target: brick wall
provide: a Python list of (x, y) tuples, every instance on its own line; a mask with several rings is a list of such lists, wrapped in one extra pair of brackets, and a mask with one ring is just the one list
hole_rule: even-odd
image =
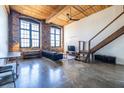
[(42, 49), (46, 50), (50, 50), (50, 28), (48, 24), (43, 23), (42, 26)]
[(19, 19), (20, 15), (18, 13), (14, 12), (12, 12), (9, 17), (9, 50), (12, 51), (19, 51), (20, 50), (19, 45)]
[[(32, 18), (18, 13), (14, 11), (11, 11), (10, 15), (9, 16), (9, 51), (19, 51), (32, 50), (36, 50), (36, 49), (40, 50), (38, 49), (42, 50), (40, 49), (47, 50), (52, 50), (62, 52), (63, 50), (64, 44), (63, 46), (64, 42), (63, 39), (64, 41), (63, 35), (64, 37), (63, 33), (64, 35), (63, 30), (63, 29), (61, 26), (62, 30), (62, 37), (61, 35), (62, 39), (61, 39), (62, 41), (61, 48), (51, 48), (50, 45), (50, 26), (52, 25), (48, 24), (47, 24), (43, 21)], [(27, 19), (27, 17), (32, 19), (35, 20), (39, 21), (41, 26), (40, 25), (41, 29), (41, 38), (40, 36), (41, 43), (40, 41), (41, 45), (40, 48), (32, 48), (34, 49), (28, 48), (20, 48), (19, 37), (20, 37), (19, 32), (19, 18), (23, 18), (21, 17), (26, 17)]]

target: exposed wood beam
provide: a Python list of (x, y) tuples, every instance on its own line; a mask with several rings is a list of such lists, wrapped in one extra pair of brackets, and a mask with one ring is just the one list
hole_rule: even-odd
[(77, 5), (72, 7), (74, 8), (80, 12), (84, 15), (87, 16), (87, 14), (83, 12), (86, 12), (79, 6)]
[(5, 5), (5, 7), (7, 11), (8, 14), (10, 14), (10, 9), (9, 5)]
[(50, 16), (46, 19), (46, 23), (49, 23), (59, 15), (61, 14), (70, 7), (72, 6), (59, 6)]

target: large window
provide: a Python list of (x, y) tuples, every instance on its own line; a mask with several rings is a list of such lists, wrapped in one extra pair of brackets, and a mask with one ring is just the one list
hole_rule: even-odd
[(29, 20), (20, 19), (20, 36), (21, 34), (20, 39), (20, 47), (25, 48), (36, 48), (40, 47), (40, 34), (39, 23)]
[(50, 34), (51, 32), (51, 47), (61, 47), (61, 29), (56, 27), (51, 27)]

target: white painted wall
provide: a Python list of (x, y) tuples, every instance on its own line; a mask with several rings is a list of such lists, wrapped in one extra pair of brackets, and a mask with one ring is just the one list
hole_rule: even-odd
[[(78, 50), (78, 41), (88, 41), (90, 39), (103, 28), (116, 17), (122, 12), (122, 6), (113, 6), (104, 10), (89, 16), (78, 21), (76, 21), (64, 27), (64, 32), (65, 30), (64, 36), (65, 34), (64, 38), (65, 46), (65, 51), (67, 50), (67, 46), (70, 45), (75, 45), (77, 50)], [(124, 49), (124, 45), (121, 43), (124, 38), (124, 37), (121, 37), (119, 38), (115, 41), (114, 41), (110, 44), (98, 51), (97, 53), (102, 54), (103, 54), (107, 55), (109, 50), (109, 53), (109, 55), (114, 56), (118, 57), (117, 58), (117, 63), (120, 64), (124, 64), (124, 57), (120, 55), (122, 55), (123, 54), (124, 56), (124, 52), (121, 51)], [(111, 34), (116, 31), (121, 27), (124, 26), (124, 15), (123, 15), (110, 26), (102, 33), (96, 38), (92, 41), (92, 46), (91, 44), (92, 48), (94, 46), (107, 37)], [(115, 52), (114, 48), (119, 50)], [(120, 44), (119, 46), (115, 46), (116, 44)], [(111, 50), (109, 49), (113, 49), (113, 50)]]
[[(7, 53), (8, 51), (8, 17), (7, 12), (4, 6), (0, 5), (0, 55), (4, 53)], [(3, 61), (4, 60), (0, 60), (0, 65)]]

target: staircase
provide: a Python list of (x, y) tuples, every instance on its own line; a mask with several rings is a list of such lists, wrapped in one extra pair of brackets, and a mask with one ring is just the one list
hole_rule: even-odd
[[(95, 39), (93, 38), (95, 38), (100, 34), (113, 23), (118, 19), (124, 14), (124, 5), (123, 8), (123, 12), (121, 13), (108, 24), (100, 31), (93, 37), (88, 41), (88, 46), (89, 48), (87, 52), (85, 49), (85, 44), (86, 42), (85, 41), (79, 41), (79, 51), (76, 56), (76, 60), (82, 61), (85, 62), (90, 62), (91, 57), (92, 59), (93, 62), (93, 54), (97, 51), (105, 46), (113, 41), (119, 37), (124, 34), (124, 26), (123, 26), (119, 29), (103, 40), (99, 43), (93, 47), (91, 49), (91, 41)], [(83, 43), (83, 48), (84, 49), (80, 50), (81, 46), (81, 42)]]
[(90, 50), (92, 54), (93, 53), (94, 53), (106, 45), (110, 43), (116, 39), (117, 38), (124, 34), (124, 26), (122, 27), (117, 31), (112, 34), (102, 41)]
[[(85, 61), (89, 59), (90, 62), (90, 58), (92, 58), (92, 62), (93, 60), (93, 54), (97, 51), (105, 46), (113, 41), (119, 37), (124, 34), (124, 26), (123, 26), (119, 29), (103, 40), (99, 43), (93, 47), (91, 49), (91, 41), (95, 38), (107, 28), (119, 18), (124, 14), (124, 6), (123, 8), (123, 12), (121, 13), (107, 25), (100, 31), (92, 38), (88, 41), (89, 50), (88, 48), (89, 52), (88, 50), (88, 57)], [(91, 55), (92, 55), (92, 56), (91, 56)]]
[[(85, 43), (83, 45), (83, 50), (80, 50), (80, 43), (79, 44), (79, 51), (77, 55), (76, 60), (83, 61), (84, 62), (88, 62), (88, 59), (90, 56), (91, 53), (92, 55), (97, 51), (102, 48), (106, 45), (110, 43), (119, 37), (124, 34), (124, 26), (122, 27), (118, 30), (113, 33), (102, 41), (92, 48), (91, 47), (90, 51), (86, 51), (85, 49), (85, 45), (84, 47)], [(81, 41), (83, 42), (86, 42), (85, 41)], [(80, 42), (81, 42), (80, 40), (79, 43)]]
[[(90, 51), (86, 51), (85, 49), (79, 51), (79, 53), (77, 55), (77, 60), (83, 61), (84, 62), (88, 62), (88, 56), (89, 58), (91, 53), (92, 55), (97, 51), (105, 46), (113, 41), (119, 37), (124, 34), (124, 26), (122, 27), (118, 30), (113, 33), (102, 41), (92, 48), (91, 47)], [(83, 40), (83, 42), (84, 42), (84, 41)], [(80, 45), (79, 44), (79, 46), (80, 46)], [(83, 47), (84, 47), (84, 46), (83, 45)], [(79, 49), (80, 49), (80, 48), (79, 47)]]

